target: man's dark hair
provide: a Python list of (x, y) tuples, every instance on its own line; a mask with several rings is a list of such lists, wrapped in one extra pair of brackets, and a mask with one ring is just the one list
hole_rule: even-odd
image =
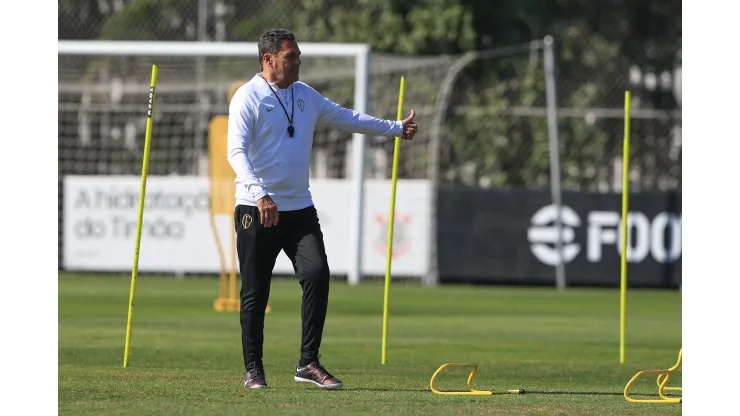
[(262, 66), (264, 55), (268, 53), (275, 56), (281, 49), (282, 41), (295, 41), (295, 35), (291, 32), (285, 29), (271, 29), (263, 34), (259, 39), (258, 44), (258, 51), (260, 66), (262, 70)]

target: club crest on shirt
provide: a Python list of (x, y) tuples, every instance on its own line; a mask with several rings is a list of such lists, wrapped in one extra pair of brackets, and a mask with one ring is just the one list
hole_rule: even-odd
[(303, 112), (305, 108), (305, 102), (301, 99), (303, 98), (299, 98), (297, 101), (297, 104), (301, 112)]
[(251, 216), (249, 214), (245, 214), (242, 216), (241, 223), (244, 229), (248, 229), (251, 224), (253, 220)]

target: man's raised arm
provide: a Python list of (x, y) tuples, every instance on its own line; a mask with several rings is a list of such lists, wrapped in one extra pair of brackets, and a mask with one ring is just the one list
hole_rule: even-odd
[(344, 108), (338, 104), (326, 98), (318, 92), (315, 92), (320, 107), (319, 114), (319, 123), (338, 128), (345, 131), (376, 136), (401, 136), (403, 132), (401, 121), (386, 120), (370, 116), (351, 109)]

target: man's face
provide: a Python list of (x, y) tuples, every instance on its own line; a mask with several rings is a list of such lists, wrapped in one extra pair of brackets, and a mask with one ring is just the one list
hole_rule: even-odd
[(281, 43), (281, 50), (275, 55), (268, 56), (268, 63), (277, 81), (282, 82), (292, 83), (299, 80), (299, 70), (301, 62), (300, 57), (301, 52), (296, 42), (283, 40)]

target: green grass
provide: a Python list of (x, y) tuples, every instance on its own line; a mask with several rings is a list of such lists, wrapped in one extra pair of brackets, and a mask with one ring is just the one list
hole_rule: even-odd
[[(130, 367), (122, 369), (130, 284), (130, 276), (83, 276), (59, 274), (59, 302), (59, 415), (149, 415), (340, 414), (462, 415), (485, 414), (532, 415), (680, 415), (682, 404), (629, 404), (621, 394), (627, 381), (639, 370), (667, 368), (674, 364), (681, 344), (681, 299), (679, 291), (635, 290), (628, 291), (626, 364), (619, 365), (619, 289), (569, 289), (562, 294), (551, 288), (528, 288), (448, 286), (427, 289), (414, 284), (392, 285), (387, 365), (380, 365), (383, 299), (383, 284), (373, 282), (354, 287), (333, 281), (321, 355), (323, 364), (346, 384), (342, 391), (324, 391), (292, 380), (300, 343), (300, 286), (291, 278), (273, 280), (270, 303), (274, 311), (266, 316), (264, 366), (271, 389), (259, 391), (244, 390), (239, 320), (237, 312), (214, 312), (212, 305), (217, 292), (217, 281), (212, 278), (176, 278), (143, 276), (138, 279)], [(473, 386), (479, 389), (524, 388), (528, 394), (485, 397), (435, 395), (429, 389), (429, 378), (442, 363), (471, 362), (481, 366)], [(463, 369), (446, 372), (440, 379), (441, 389), (464, 388), (467, 374)], [(658, 395), (654, 378), (644, 378), (633, 389), (642, 399)], [(681, 385), (680, 369), (672, 378), (672, 385)]]

